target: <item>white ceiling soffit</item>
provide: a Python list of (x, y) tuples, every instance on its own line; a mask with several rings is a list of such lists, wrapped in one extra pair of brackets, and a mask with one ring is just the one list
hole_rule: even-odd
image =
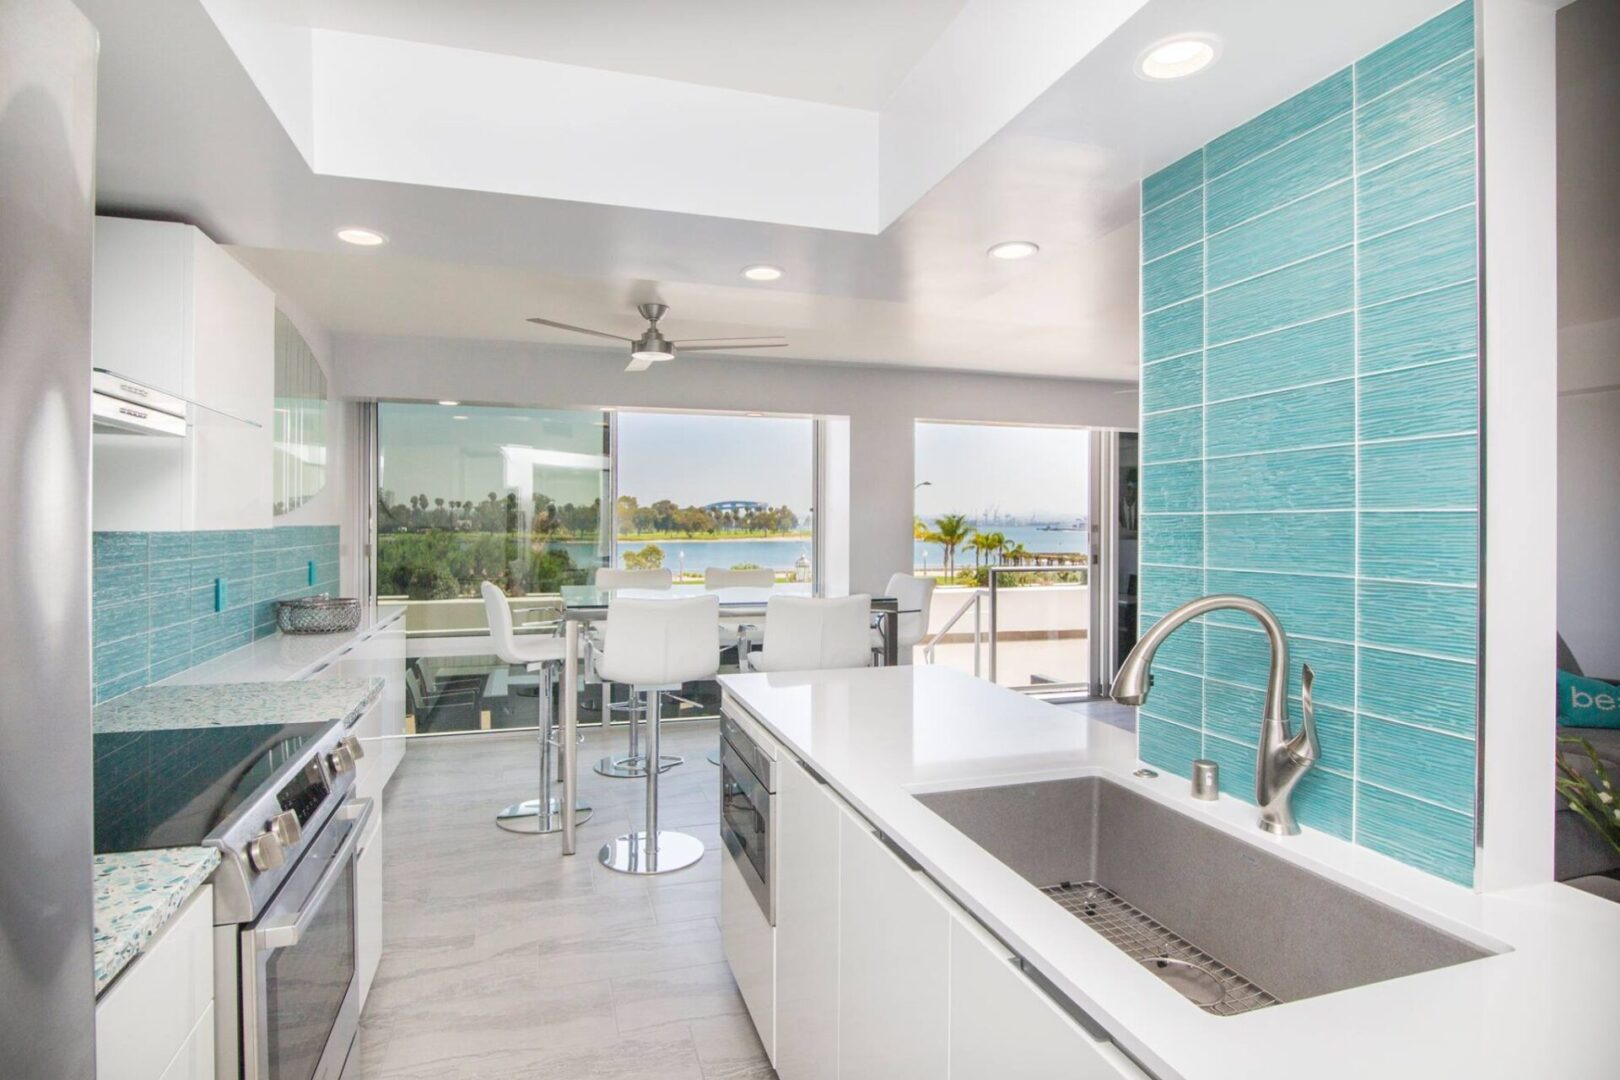
[[(427, 8), (418, 0), (392, 10), (370, 3), (265, 5), (254, 0), (201, 0), (311, 169), (319, 174), (649, 209), (871, 234), (880, 232), (1132, 15), (1147, 0), (839, 0), (820, 32), (794, 39), (821, 6), (716, 4), (693, 15), (697, 25), (666, 38), (664, 26), (708, 5), (683, 5), (673, 20), (666, 4), (658, 18), (645, 0), (614, 0), (589, 6), (481, 1)], [(875, 45), (852, 50), (859, 95), (842, 92), (825, 74), (842, 62), (846, 42), (861, 39), (861, 8), (883, 16)], [(880, 106), (854, 107), (844, 102), (886, 92)], [(577, 20), (582, 38), (570, 47), (543, 44), (570, 38)], [(617, 54), (607, 46), (615, 25), (624, 41)], [(505, 27), (515, 44), (491, 52)], [(783, 74), (770, 78), (773, 54)]]

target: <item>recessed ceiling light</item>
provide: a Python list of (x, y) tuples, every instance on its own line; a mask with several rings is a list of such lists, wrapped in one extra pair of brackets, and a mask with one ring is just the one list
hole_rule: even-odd
[(764, 282), (780, 280), (785, 272), (778, 266), (767, 264), (755, 264), (744, 267), (741, 272), (742, 276), (749, 280)]
[(1137, 70), (1141, 76), (1154, 80), (1178, 79), (1195, 74), (1210, 65), (1217, 57), (1216, 40), (1204, 36), (1184, 35), (1158, 42), (1145, 51), (1137, 61)]
[(360, 227), (350, 226), (337, 229), (336, 236), (341, 240), (352, 245), (363, 246), (379, 246), (387, 243), (387, 237), (383, 234), (374, 230)]
[(987, 254), (991, 257), (1003, 260), (1016, 260), (1030, 257), (1038, 253), (1040, 249), (1038, 245), (1029, 241), (1008, 241), (996, 244), (989, 248)]
[(469, 419), (468, 415), (460, 414), (454, 414), (452, 417), (453, 420), (460, 421), (465, 421)]
[(454, 407), (460, 404), (460, 401), (450, 400), (439, 400), (438, 405), (446, 407)]

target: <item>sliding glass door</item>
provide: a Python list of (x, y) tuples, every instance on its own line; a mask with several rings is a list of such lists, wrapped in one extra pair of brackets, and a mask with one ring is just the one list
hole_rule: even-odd
[(608, 555), (603, 519), (608, 489), (610, 452), (605, 414), (599, 411), (568, 411), (386, 402), (377, 406), (377, 589), (379, 600), (409, 604), (409, 632), (484, 632), (487, 628), (478, 588), (484, 579), (497, 583), (520, 608), (541, 605), (563, 584), (584, 583)]
[[(938, 579), (926, 644), (915, 650), (914, 663), (933, 662), (970, 670), (1008, 686), (1051, 684), (1086, 692), (1092, 681), (1092, 604), (1089, 590), (1095, 552), (1092, 474), (1093, 433), (1086, 429), (918, 421), (915, 431), (914, 572)], [(983, 635), (975, 640), (975, 617)]]

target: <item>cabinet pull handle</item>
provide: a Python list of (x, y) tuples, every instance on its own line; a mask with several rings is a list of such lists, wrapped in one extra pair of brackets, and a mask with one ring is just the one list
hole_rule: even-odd
[(910, 870), (920, 873), (924, 872), (920, 863), (895, 842), (881, 831), (873, 829), (872, 835)]

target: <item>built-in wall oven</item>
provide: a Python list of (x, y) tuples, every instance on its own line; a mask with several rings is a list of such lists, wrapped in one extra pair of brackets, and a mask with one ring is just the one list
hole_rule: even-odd
[(721, 707), (721, 829), (725, 855), (721, 868), (722, 948), (768, 1056), (774, 1061), (775, 973), (775, 823), (772, 805), (775, 791), (777, 746), (755, 718), (726, 694)]
[(724, 711), (721, 718), (722, 745), (721, 749), (722, 835), (727, 855), (756, 899), (768, 922), (774, 926), (775, 916), (772, 864), (773, 851), (771, 802), (775, 786), (774, 748), (759, 734), (748, 731), (732, 711)]

